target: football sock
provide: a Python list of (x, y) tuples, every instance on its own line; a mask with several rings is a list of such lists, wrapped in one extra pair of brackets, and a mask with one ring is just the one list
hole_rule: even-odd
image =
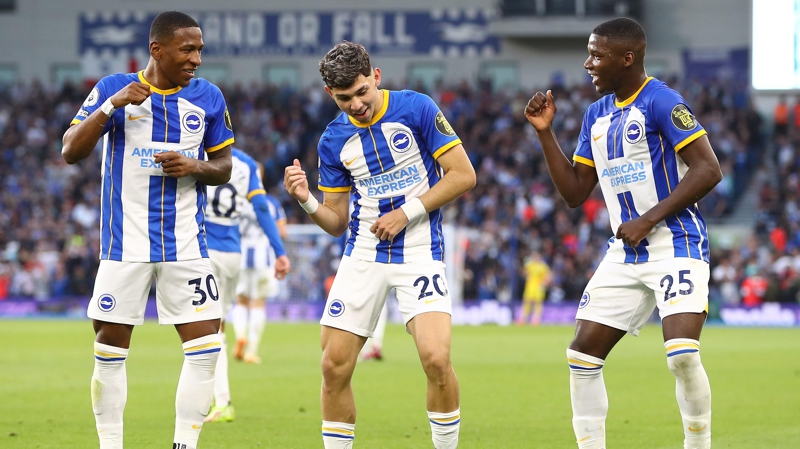
[(195, 449), (204, 420), (208, 413), (213, 396), (215, 367), (222, 348), (220, 333), (216, 333), (182, 343), (185, 358), (178, 384), (176, 398), (176, 415), (174, 439), (173, 447), (191, 449)]
[(570, 388), (573, 413), (573, 426), (579, 449), (605, 449), (605, 422), (608, 410), (608, 400), (602, 372), (604, 360), (569, 349), (566, 350), (570, 373)]
[(322, 422), (322, 436), (325, 449), (352, 449), (355, 437), (354, 432), (355, 424), (337, 422), (323, 421)]
[(252, 307), (249, 312), (248, 347), (246, 353), (257, 354), (264, 329), (266, 320), (266, 313), (264, 307)]
[(669, 340), (665, 344), (668, 366), (676, 379), (676, 395), (682, 418), (685, 437), (684, 442), (684, 449), (706, 449), (711, 447), (711, 392), (709, 380), (702, 364), (699, 352), (699, 341), (691, 339), (678, 338)]
[(213, 394), (215, 402), (215, 406), (221, 406), (228, 405), (231, 399), (228, 375), (228, 362), (227, 349), (225, 335), (220, 332), (221, 347), (224, 349), (219, 352), (216, 364), (214, 388), (213, 389)]
[(248, 310), (247, 306), (237, 303), (233, 305), (231, 312), (231, 320), (234, 330), (236, 340), (241, 340), (247, 338), (248, 318)]
[(460, 427), (460, 408), (448, 413), (427, 412), (431, 428), (433, 445), (435, 449), (454, 449), (457, 447)]
[(123, 449), (123, 413), (127, 397), (127, 383), (125, 363), (129, 350), (95, 342), (94, 347), (95, 362), (91, 385), (91, 397), (101, 449)]

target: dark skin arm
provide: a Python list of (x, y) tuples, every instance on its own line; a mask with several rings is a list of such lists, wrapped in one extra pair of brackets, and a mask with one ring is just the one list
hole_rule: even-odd
[(663, 200), (640, 217), (621, 224), (616, 232), (616, 238), (622, 240), (625, 245), (635, 247), (648, 235), (657, 224), (666, 218), (692, 206), (712, 190), (722, 180), (722, 173), (717, 159), (705, 134), (679, 151), (678, 155), (689, 167), (688, 171), (668, 197)]
[(538, 92), (530, 99), (525, 111), (526, 118), (535, 128), (543, 149), (543, 152), (549, 173), (560, 195), (572, 209), (582, 205), (591, 193), (598, 181), (597, 174), (595, 168), (581, 163), (572, 163), (561, 150), (551, 126), (556, 110), (551, 91), (548, 91), (546, 97), (544, 93)]
[[(99, 109), (98, 109), (81, 122), (70, 127), (63, 136), (62, 158), (69, 164), (74, 164), (86, 158), (91, 154), (103, 132), (105, 125), (110, 118)], [(149, 85), (137, 82), (132, 82), (110, 97), (111, 102), (116, 109), (122, 108), (128, 104), (141, 105), (151, 94)]]
[(208, 154), (208, 161), (199, 160), (187, 157), (179, 153), (170, 151), (157, 154), (153, 157), (156, 163), (161, 163), (162, 169), (167, 176), (176, 178), (180, 178), (186, 176), (192, 176), (199, 182), (208, 185), (219, 185), (227, 183), (230, 179), (232, 166), (231, 151), (230, 145)]

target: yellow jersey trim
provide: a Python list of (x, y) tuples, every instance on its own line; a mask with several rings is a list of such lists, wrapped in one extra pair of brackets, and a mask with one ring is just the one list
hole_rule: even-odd
[(206, 149), (205, 152), (210, 153), (219, 150), (225, 147), (226, 146), (231, 145), (235, 142), (233, 137), (229, 139), (220, 144)]
[(252, 191), (247, 195), (247, 199), (248, 201), (255, 196), (259, 194), (266, 194), (266, 191), (263, 189), (257, 189)]
[(582, 156), (574, 155), (573, 158), (574, 161), (594, 168), (595, 167), (595, 163), (591, 160)]
[(76, 119), (78, 118), (71, 120), (70, 126), (72, 126), (82, 122), (84, 120)]
[(438, 159), (442, 154), (456, 146), (462, 143), (461, 139), (457, 139), (453, 141), (448, 143), (441, 147), (433, 153), (433, 157), (434, 159)]
[(348, 114), (348, 118), (353, 125), (360, 128), (366, 128), (373, 125), (379, 121), (385, 114), (388, 108), (389, 102), (389, 90), (381, 90), (383, 97), (383, 104), (380, 110), (373, 116), (372, 120), (368, 123), (361, 123)]
[(176, 93), (181, 90), (181, 86), (166, 90), (157, 88), (145, 79), (143, 74), (144, 70), (138, 72), (138, 77), (141, 83), (146, 84), (150, 87), (152, 92), (158, 93), (162, 95), (168, 95)]
[(350, 186), (334, 187), (328, 187), (320, 185), (318, 185), (318, 190), (325, 192), (334, 193), (343, 193), (352, 191)]
[(701, 129), (703, 130), (698, 131), (691, 135), (675, 146), (675, 153), (679, 152), (683, 148), (703, 135), (706, 135), (707, 133), (705, 129)]
[(643, 89), (654, 77), (648, 77), (636, 92), (630, 97), (624, 101), (620, 102), (615, 99), (615, 105), (620, 108), (630, 105), (638, 96)]

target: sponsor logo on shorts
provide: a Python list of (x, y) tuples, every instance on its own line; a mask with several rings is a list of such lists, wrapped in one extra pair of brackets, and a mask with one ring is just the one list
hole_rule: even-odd
[(590, 295), (588, 292), (584, 292), (579, 303), (579, 308), (583, 308), (587, 306), (590, 301)]
[(106, 312), (110, 312), (115, 308), (116, 302), (115, 298), (109, 294), (104, 294), (99, 297), (98, 302), (98, 306), (101, 311)]
[(334, 299), (328, 307), (328, 314), (333, 317), (339, 317), (344, 313), (345, 307), (342, 301), (338, 299)]

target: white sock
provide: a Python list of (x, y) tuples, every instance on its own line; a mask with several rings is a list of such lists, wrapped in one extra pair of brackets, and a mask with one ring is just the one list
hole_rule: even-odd
[(602, 372), (604, 360), (569, 349), (566, 351), (570, 372), (570, 388), (573, 413), (573, 427), (579, 449), (605, 449), (605, 422), (608, 410), (608, 400)]
[(95, 364), (91, 384), (91, 397), (101, 449), (123, 449), (123, 414), (127, 396), (127, 382), (125, 361), (130, 350), (94, 342)]
[(173, 447), (191, 449), (196, 449), (204, 418), (208, 414), (213, 395), (215, 367), (222, 348), (220, 334), (212, 334), (183, 343), (185, 358), (177, 388), (176, 401), (176, 415), (174, 441)]
[(387, 322), (388, 309), (388, 305), (384, 303), (384, 306), (378, 320), (372, 339), (372, 349), (381, 349), (384, 338), (385, 330)]
[(325, 449), (351, 449), (355, 438), (354, 431), (355, 424), (337, 422), (323, 421), (322, 422), (322, 436)]
[(668, 366), (676, 379), (676, 395), (682, 418), (685, 437), (684, 444), (684, 449), (707, 449), (711, 447), (711, 392), (709, 380), (700, 359), (698, 340), (680, 338), (668, 340), (665, 344)]
[(432, 432), (432, 439), (435, 449), (454, 449), (457, 447), (460, 427), (460, 408), (448, 413), (427, 412)]
[(215, 406), (229, 405), (231, 398), (228, 374), (228, 361), (226, 341), (224, 334), (220, 333), (221, 347), (224, 349), (220, 351), (216, 364), (215, 381), (213, 391), (214, 394)]
[(257, 356), (260, 343), (264, 329), (266, 320), (266, 313), (264, 307), (252, 307), (249, 312), (248, 346), (246, 353), (256, 354)]
[(231, 313), (231, 321), (233, 326), (236, 339), (241, 340), (247, 338), (248, 316), (248, 307), (237, 303), (233, 307)]

